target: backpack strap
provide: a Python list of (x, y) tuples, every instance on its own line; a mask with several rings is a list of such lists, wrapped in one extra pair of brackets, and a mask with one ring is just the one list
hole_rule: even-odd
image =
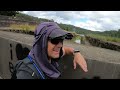
[[(44, 78), (40, 75), (38, 71), (35, 67), (34, 64), (36, 64), (32, 61), (30, 61), (30, 60), (27, 56), (23, 61), (24, 65), (31, 69), (33, 72), (31, 74), (33, 77), (36, 73), (38, 79), (46, 79)], [(44, 75), (42, 71), (41, 70), (42, 75)]]
[(31, 56), (28, 55), (28, 57), (31, 63), (32, 61), (33, 63), (33, 65), (39, 74), (42, 78), (43, 79), (45, 79), (45, 77), (41, 69), (39, 68), (38, 67), (36, 63), (34, 62), (33, 61), (31, 57)]
[(21, 62), (21, 60), (17, 62), (13, 69), (13, 72), (11, 76), (12, 76), (11, 79), (17, 79), (16, 75), (17, 71), (22, 64), (24, 62)]
[[(22, 71), (20, 70), (24, 71), (23, 70), (27, 72), (29, 72), (29, 74), (32, 74), (30, 75), (36, 79), (38, 78), (39, 79), (44, 79), (42, 77), (34, 66), (34, 64), (33, 66), (34, 62), (29, 60), (29, 59), (27, 56), (25, 59), (17, 61), (16, 65), (14, 67), (14, 71), (13, 71), (11, 79), (17, 79), (17, 75), (16, 77), (17, 71)], [(20, 68), (24, 66), (23, 65), (28, 68), (28, 70)], [(42, 73), (43, 75), (43, 72)]]

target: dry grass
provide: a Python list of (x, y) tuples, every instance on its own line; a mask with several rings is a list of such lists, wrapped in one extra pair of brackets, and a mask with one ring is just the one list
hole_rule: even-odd
[(15, 30), (23, 30), (30, 31), (34, 31), (37, 26), (38, 25), (34, 25), (22, 24), (19, 25), (15, 24), (11, 24), (10, 27), (11, 28)]

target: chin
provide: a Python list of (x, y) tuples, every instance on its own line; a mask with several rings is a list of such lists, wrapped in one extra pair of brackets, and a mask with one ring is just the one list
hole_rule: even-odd
[(60, 57), (59, 56), (55, 56), (52, 58), (56, 59)]

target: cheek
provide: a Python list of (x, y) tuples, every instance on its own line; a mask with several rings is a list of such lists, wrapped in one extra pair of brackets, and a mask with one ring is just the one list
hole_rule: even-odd
[(52, 53), (54, 46), (55, 45), (53, 45), (49, 42), (48, 41), (48, 45), (47, 52), (48, 50), (48, 55), (52, 54)]

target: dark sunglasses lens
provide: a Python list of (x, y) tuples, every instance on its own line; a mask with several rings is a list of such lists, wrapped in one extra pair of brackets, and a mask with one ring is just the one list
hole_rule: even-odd
[(51, 43), (54, 44), (58, 44), (59, 42), (63, 43), (63, 39), (55, 38), (56, 39), (51, 39)]

